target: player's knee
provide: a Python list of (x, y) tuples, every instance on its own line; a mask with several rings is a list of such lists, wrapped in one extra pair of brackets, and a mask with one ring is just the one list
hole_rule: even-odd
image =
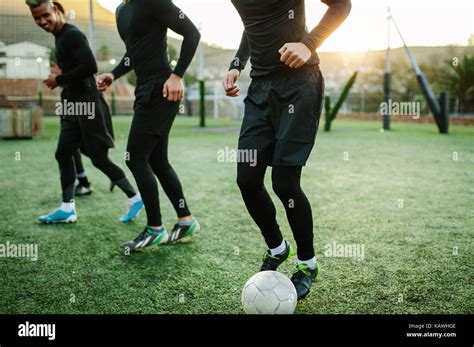
[(58, 163), (65, 162), (63, 161), (67, 160), (68, 156), (68, 154), (70, 158), (71, 157), (73, 156), (69, 154), (67, 152), (63, 150), (58, 148), (55, 153), (55, 159), (56, 159)]
[(107, 164), (108, 159), (107, 157), (99, 156), (91, 156), (91, 160), (93, 165), (97, 168), (103, 167), (106, 162)]
[(163, 160), (159, 161), (149, 162), (152, 169), (157, 176), (164, 176), (174, 172), (174, 171), (171, 165), (168, 160)]
[(275, 180), (275, 178), (272, 182), (272, 186), (273, 190), (278, 197), (285, 199), (290, 196), (292, 196), (295, 189), (288, 181), (284, 180)]

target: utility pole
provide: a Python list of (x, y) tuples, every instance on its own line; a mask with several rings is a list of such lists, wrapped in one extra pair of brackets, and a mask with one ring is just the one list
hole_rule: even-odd
[[(390, 22), (392, 17), (390, 7), (387, 8), (388, 14), (387, 19), (388, 33), (387, 42), (386, 65), (384, 75), (384, 101), (387, 105), (391, 105), (390, 98), (391, 100), (391, 77), (392, 73), (391, 68), (391, 56), (390, 37), (390, 33), (391, 29)], [(383, 130), (391, 130), (391, 107), (387, 107), (386, 110), (387, 110), (386, 114), (383, 114)]]
[(397, 31), (402, 41), (404, 46), (410, 62), (413, 68), (417, 78), (417, 80), (422, 90), (423, 94), (432, 113), (440, 133), (448, 133), (449, 120), (449, 116), (448, 112), (449, 106), (447, 103), (447, 97), (445, 92), (440, 97), (440, 102), (438, 102), (434, 92), (431, 87), (427, 79), (419, 67), (410, 48), (407, 45), (392, 15), (390, 20), (392, 20)]
[[(199, 67), (198, 78), (199, 82), (200, 104), (200, 127), (206, 127), (206, 106), (205, 102), (206, 102), (205, 98), (206, 94), (205, 81), (205, 71), (204, 67), (205, 65), (204, 42), (201, 41), (200, 45), (199, 60)], [(202, 32), (202, 23), (200, 26)]]
[(95, 58), (96, 56), (95, 38), (94, 19), (93, 8), (93, 4), (94, 0), (89, 0), (89, 34), (90, 46), (92, 51), (94, 55)]

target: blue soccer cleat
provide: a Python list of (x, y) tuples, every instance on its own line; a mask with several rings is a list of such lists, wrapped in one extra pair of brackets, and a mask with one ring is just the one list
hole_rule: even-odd
[(46, 224), (69, 223), (73, 223), (77, 221), (77, 214), (74, 208), (70, 211), (66, 211), (59, 208), (46, 215), (40, 216), (38, 219), (40, 223)]
[[(136, 200), (137, 201), (132, 202), (133, 200), (130, 201), (130, 204), (128, 209), (125, 215), (121, 216), (119, 220), (120, 220), (121, 223), (126, 223), (134, 220), (137, 218), (144, 206), (143, 200), (142, 200), (140, 196), (138, 196)], [(131, 198), (134, 199), (136, 198)]]

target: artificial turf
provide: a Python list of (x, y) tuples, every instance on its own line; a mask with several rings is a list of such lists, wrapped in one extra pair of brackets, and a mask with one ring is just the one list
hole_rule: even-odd
[[(118, 189), (110, 194), (108, 179), (83, 158), (94, 190), (93, 195), (76, 199), (79, 219), (75, 225), (39, 225), (35, 218), (58, 206), (61, 198), (58, 171), (54, 156), (58, 127), (58, 118), (46, 118), (43, 139), (0, 142), (0, 243), (37, 243), (39, 252), (37, 262), (24, 258), (0, 258), (0, 313), (135, 313), (226, 314), (243, 313), (240, 301), (241, 290), (246, 280), (258, 270), (265, 247), (262, 237), (246, 211), (235, 181), (236, 164), (217, 162), (217, 150), (236, 147), (239, 122), (209, 120), (210, 127), (204, 130), (197, 128), (198, 119), (181, 117), (176, 121), (170, 141), (170, 161), (181, 178), (191, 210), (201, 223), (202, 231), (190, 243), (155, 247), (147, 251), (125, 255), (118, 245), (138, 235), (145, 225), (145, 213), (131, 224), (119, 224), (118, 219), (128, 206), (125, 197)], [(317, 258), (321, 268), (320, 276), (307, 299), (297, 305), (297, 313), (307, 314), (350, 313), (474, 313), (473, 243), (474, 215), (474, 127), (452, 126), (450, 135), (439, 135), (434, 125), (423, 124), (393, 123), (394, 131), (380, 133), (380, 122), (336, 120), (331, 133), (319, 133), (316, 147), (303, 173), (302, 184), (313, 206)], [(123, 160), (130, 118), (117, 116), (114, 121), (118, 145), (110, 154), (132, 177)], [(325, 251), (334, 243), (364, 245), (364, 257), (330, 257)], [(175, 221), (175, 214), (164, 193), (160, 190), (164, 221), (170, 229)], [(271, 193), (277, 207), (279, 223), (286, 237), (295, 245), (280, 201)], [(280, 267), (281, 272), (291, 276), (296, 258)], [(267, 176), (267, 186), (271, 192), (271, 183)]]

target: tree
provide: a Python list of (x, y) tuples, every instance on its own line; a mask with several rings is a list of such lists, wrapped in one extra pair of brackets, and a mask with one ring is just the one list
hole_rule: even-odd
[(170, 45), (168, 45), (168, 55), (170, 63), (171, 64), (175, 64), (177, 61), (179, 57), (178, 56), (177, 50), (174, 46)]
[(111, 56), (111, 52), (110, 48), (106, 45), (104, 43), (99, 49), (99, 59), (102, 60), (109, 60)]
[(51, 47), (47, 47), (50, 49), (49, 53), (49, 57), (51, 65), (56, 63), (56, 49), (57, 48), (49, 46)]
[(459, 98), (459, 112), (472, 112), (474, 109), (474, 55), (466, 55), (459, 61), (454, 60), (445, 62), (450, 68), (444, 77), (444, 81), (450, 93), (451, 93)]
[(127, 75), (127, 80), (131, 85), (136, 86), (137, 84), (137, 78), (136, 74), (134, 70), (131, 70)]

